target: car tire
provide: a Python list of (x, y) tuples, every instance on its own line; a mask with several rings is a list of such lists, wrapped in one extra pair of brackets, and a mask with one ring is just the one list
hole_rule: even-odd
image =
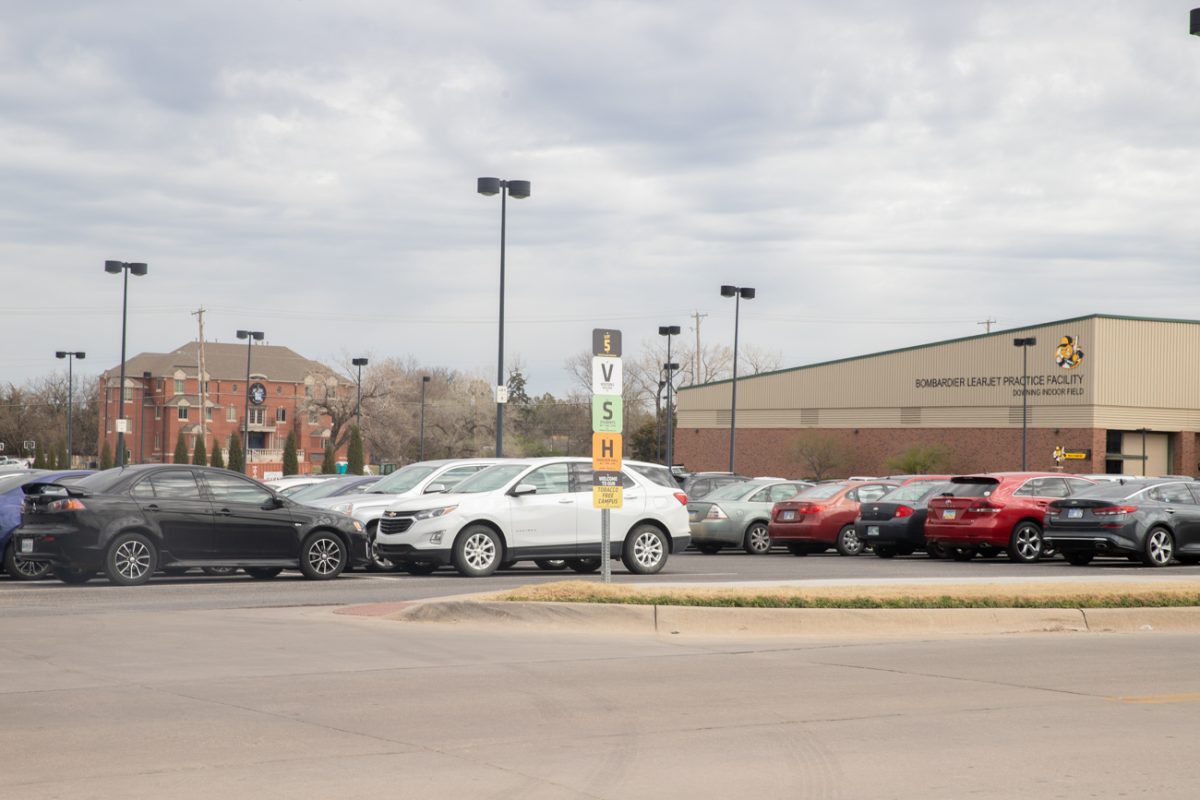
[(1152, 528), (1146, 535), (1141, 552), (1141, 561), (1144, 565), (1152, 567), (1166, 567), (1172, 559), (1174, 554), (1174, 540), (1172, 534), (1167, 529), (1160, 527)]
[(873, 549), (876, 556), (880, 558), (889, 559), (895, 557), (897, 554), (897, 550), (893, 547), (885, 545), (875, 545)]
[(66, 567), (52, 567), (51, 572), (57, 579), (64, 583), (72, 585), (80, 585), (86, 583), (92, 579), (96, 574), (94, 570), (88, 570), (80, 568)]
[(142, 585), (148, 581), (157, 568), (158, 552), (150, 539), (141, 533), (128, 532), (117, 535), (109, 545), (105, 553), (104, 571), (109, 581), (115, 585), (128, 586)]
[(746, 530), (743, 541), (743, 548), (746, 553), (753, 555), (761, 555), (769, 552), (771, 545), (771, 540), (767, 524), (760, 521), (751, 524)]
[(3, 561), (5, 570), (13, 580), (37, 580), (45, 577), (51, 572), (51, 565), (47, 562), (36, 562), (21, 558), (15, 554), (15, 543), (11, 539), (5, 551)]
[(935, 559), (943, 559), (947, 557), (947, 552), (944, 546), (936, 542), (927, 542), (925, 546), (926, 555), (930, 558)]
[(843, 556), (858, 556), (864, 550), (864, 542), (859, 538), (856, 530), (853, 525), (846, 525), (838, 533), (835, 547), (838, 553)]
[(377, 549), (375, 542), (378, 526), (378, 521), (368, 522), (367, 531), (368, 543), (367, 547), (368, 555), (368, 571), (377, 572), (394, 572), (400, 569), (400, 566), (381, 554)]
[(501, 564), (503, 549), (498, 536), (492, 529), (484, 525), (472, 525), (460, 533), (455, 542), (453, 550), (454, 567), (463, 575), (469, 577), (481, 577), (493, 574)]
[(565, 559), (536, 559), (535, 563), (538, 568), (545, 571), (561, 571), (566, 569), (567, 565)]
[(405, 563), (399, 567), (409, 574), (421, 576), (431, 574), (437, 569), (438, 565), (436, 562), (426, 561), (413, 561)]
[(236, 573), (238, 568), (236, 567), (220, 566), (212, 566), (208, 567), (203, 567), (202, 570), (203, 574), (216, 577), (227, 577)]
[(275, 578), (282, 572), (282, 568), (278, 567), (246, 567), (243, 571), (251, 577), (257, 580), (267, 580)]
[(1089, 551), (1068, 551), (1063, 554), (1066, 561), (1073, 566), (1085, 566), (1089, 564), (1093, 561), (1095, 554)]
[(598, 556), (589, 558), (583, 558), (567, 559), (566, 562), (568, 568), (577, 573), (594, 573), (601, 567), (601, 560)]
[(976, 554), (974, 547), (962, 547), (944, 546), (951, 559), (957, 562), (966, 562), (972, 560)]
[(661, 571), (667, 560), (669, 547), (665, 535), (654, 525), (644, 524), (636, 527), (627, 535), (622, 550), (622, 561), (628, 572), (636, 574), (655, 574)]
[(699, 551), (704, 554), (710, 555), (718, 553), (722, 546), (715, 544), (705, 544), (697, 544), (696, 546)]
[(1040, 559), (1043, 550), (1042, 529), (1035, 523), (1028, 521), (1022, 521), (1015, 526), (1011, 534), (1007, 551), (1009, 559), (1015, 563), (1034, 563)]
[(305, 577), (311, 580), (329, 580), (337, 577), (345, 570), (348, 560), (348, 549), (340, 537), (329, 531), (316, 531), (307, 537), (301, 547), (300, 568)]

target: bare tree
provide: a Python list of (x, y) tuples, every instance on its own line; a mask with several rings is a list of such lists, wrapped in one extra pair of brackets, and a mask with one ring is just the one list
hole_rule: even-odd
[(802, 465), (806, 470), (806, 475), (817, 480), (823, 480), (837, 473), (843, 468), (847, 458), (846, 450), (836, 439), (828, 435), (814, 432), (805, 432), (792, 444), (792, 460)]

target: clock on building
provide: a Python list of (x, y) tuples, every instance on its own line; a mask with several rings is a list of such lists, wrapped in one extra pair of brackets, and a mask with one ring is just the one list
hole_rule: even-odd
[(249, 398), (251, 403), (255, 405), (261, 405), (265, 400), (267, 393), (266, 387), (261, 383), (255, 382), (249, 388)]

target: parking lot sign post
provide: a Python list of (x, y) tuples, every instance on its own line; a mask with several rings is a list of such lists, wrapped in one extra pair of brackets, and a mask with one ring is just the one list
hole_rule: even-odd
[(610, 510), (623, 506), (621, 465), (623, 417), (621, 354), (621, 334), (619, 330), (607, 329), (594, 329), (592, 338), (593, 348), (593, 371), (592, 375), (593, 401), (593, 506), (601, 512), (601, 568), (602, 582), (611, 583), (610, 549), (611, 545)]

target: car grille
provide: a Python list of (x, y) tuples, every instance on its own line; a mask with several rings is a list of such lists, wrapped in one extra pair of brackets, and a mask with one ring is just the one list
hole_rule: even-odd
[(414, 520), (412, 516), (400, 517), (385, 517), (380, 520), (378, 531), (382, 534), (398, 534), (407, 531), (412, 525)]

